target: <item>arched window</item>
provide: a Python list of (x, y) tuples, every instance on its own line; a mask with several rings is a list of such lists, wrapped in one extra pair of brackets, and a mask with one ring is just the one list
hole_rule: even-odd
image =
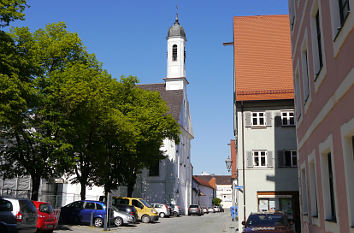
[(172, 59), (173, 61), (177, 61), (177, 45), (173, 45), (172, 52)]

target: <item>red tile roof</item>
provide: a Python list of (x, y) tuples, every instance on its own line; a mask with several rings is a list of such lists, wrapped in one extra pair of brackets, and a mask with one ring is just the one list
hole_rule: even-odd
[(194, 178), (199, 184), (204, 186), (209, 187), (215, 190), (216, 189), (215, 178), (213, 178), (208, 181), (202, 179), (196, 176), (193, 176), (193, 180)]
[(234, 17), (234, 56), (236, 101), (258, 100), (289, 99), (294, 99), (293, 88), (291, 46), (289, 19), (289, 15), (266, 15), (262, 16), (246, 16)]

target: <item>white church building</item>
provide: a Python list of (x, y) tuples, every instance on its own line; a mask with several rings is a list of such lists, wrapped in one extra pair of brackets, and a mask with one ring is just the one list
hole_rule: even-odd
[(170, 108), (170, 112), (180, 126), (180, 143), (177, 144), (173, 141), (166, 139), (161, 149), (166, 152), (167, 158), (161, 161), (155, 171), (144, 169), (141, 175), (138, 179), (133, 195), (142, 197), (151, 202), (174, 203), (180, 206), (187, 215), (188, 207), (192, 201), (192, 180), (193, 168), (191, 162), (190, 146), (193, 136), (192, 125), (187, 94), (187, 85), (189, 84), (186, 78), (185, 63), (186, 51), (185, 47), (186, 41), (186, 35), (183, 28), (179, 23), (177, 14), (175, 23), (169, 28), (167, 38), (167, 77), (163, 79), (165, 83), (139, 85), (140, 88), (153, 91), (158, 91), (163, 99)]
[[(167, 77), (163, 79), (164, 83), (154, 84), (145, 84), (139, 85), (139, 88), (152, 91), (158, 91), (162, 98), (166, 102), (170, 109), (170, 113), (178, 123), (180, 127), (180, 143), (178, 144), (171, 140), (165, 139), (161, 150), (165, 151), (166, 159), (162, 160), (154, 168), (144, 169), (137, 179), (133, 194), (134, 197), (141, 197), (150, 202), (170, 203), (179, 205), (186, 215), (189, 207), (192, 202), (192, 180), (193, 168), (191, 162), (190, 146), (193, 135), (191, 119), (189, 108), (189, 102), (187, 96), (187, 88), (188, 82), (186, 78), (185, 65), (185, 53), (186, 35), (183, 28), (179, 23), (177, 14), (175, 23), (169, 28), (167, 38)], [(70, 184), (69, 179), (62, 178), (56, 180), (55, 184), (42, 180), (39, 193), (39, 201), (50, 201), (55, 207), (59, 207), (80, 199), (80, 184)], [(29, 177), (6, 180), (0, 179), (0, 195), (28, 196), (31, 189), (31, 181)], [(103, 187), (92, 186), (86, 188), (86, 199), (94, 200), (98, 200), (100, 195), (104, 195), (104, 191)], [(127, 194), (127, 187), (121, 187), (112, 194), (126, 197)]]

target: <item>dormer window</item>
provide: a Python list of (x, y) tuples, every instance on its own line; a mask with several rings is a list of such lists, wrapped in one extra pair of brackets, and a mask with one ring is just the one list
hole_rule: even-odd
[(172, 59), (173, 61), (177, 61), (177, 45), (173, 45), (172, 52)]

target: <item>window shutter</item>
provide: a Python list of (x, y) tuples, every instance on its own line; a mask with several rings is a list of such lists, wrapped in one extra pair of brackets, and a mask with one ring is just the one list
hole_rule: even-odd
[(278, 166), (279, 168), (284, 167), (284, 150), (280, 150), (279, 152), (278, 150)]
[(267, 151), (267, 167), (273, 167), (273, 156), (272, 151)]
[(272, 125), (272, 112), (266, 112), (266, 126), (268, 127)]
[(253, 160), (252, 153), (253, 152), (249, 151), (247, 153), (247, 166), (248, 168), (253, 167)]
[(251, 112), (246, 112), (244, 113), (245, 115), (245, 126), (247, 127), (251, 127), (252, 125)]
[(274, 126), (277, 127), (281, 127), (282, 125), (281, 112), (277, 112), (276, 114), (275, 112), (274, 119)]

